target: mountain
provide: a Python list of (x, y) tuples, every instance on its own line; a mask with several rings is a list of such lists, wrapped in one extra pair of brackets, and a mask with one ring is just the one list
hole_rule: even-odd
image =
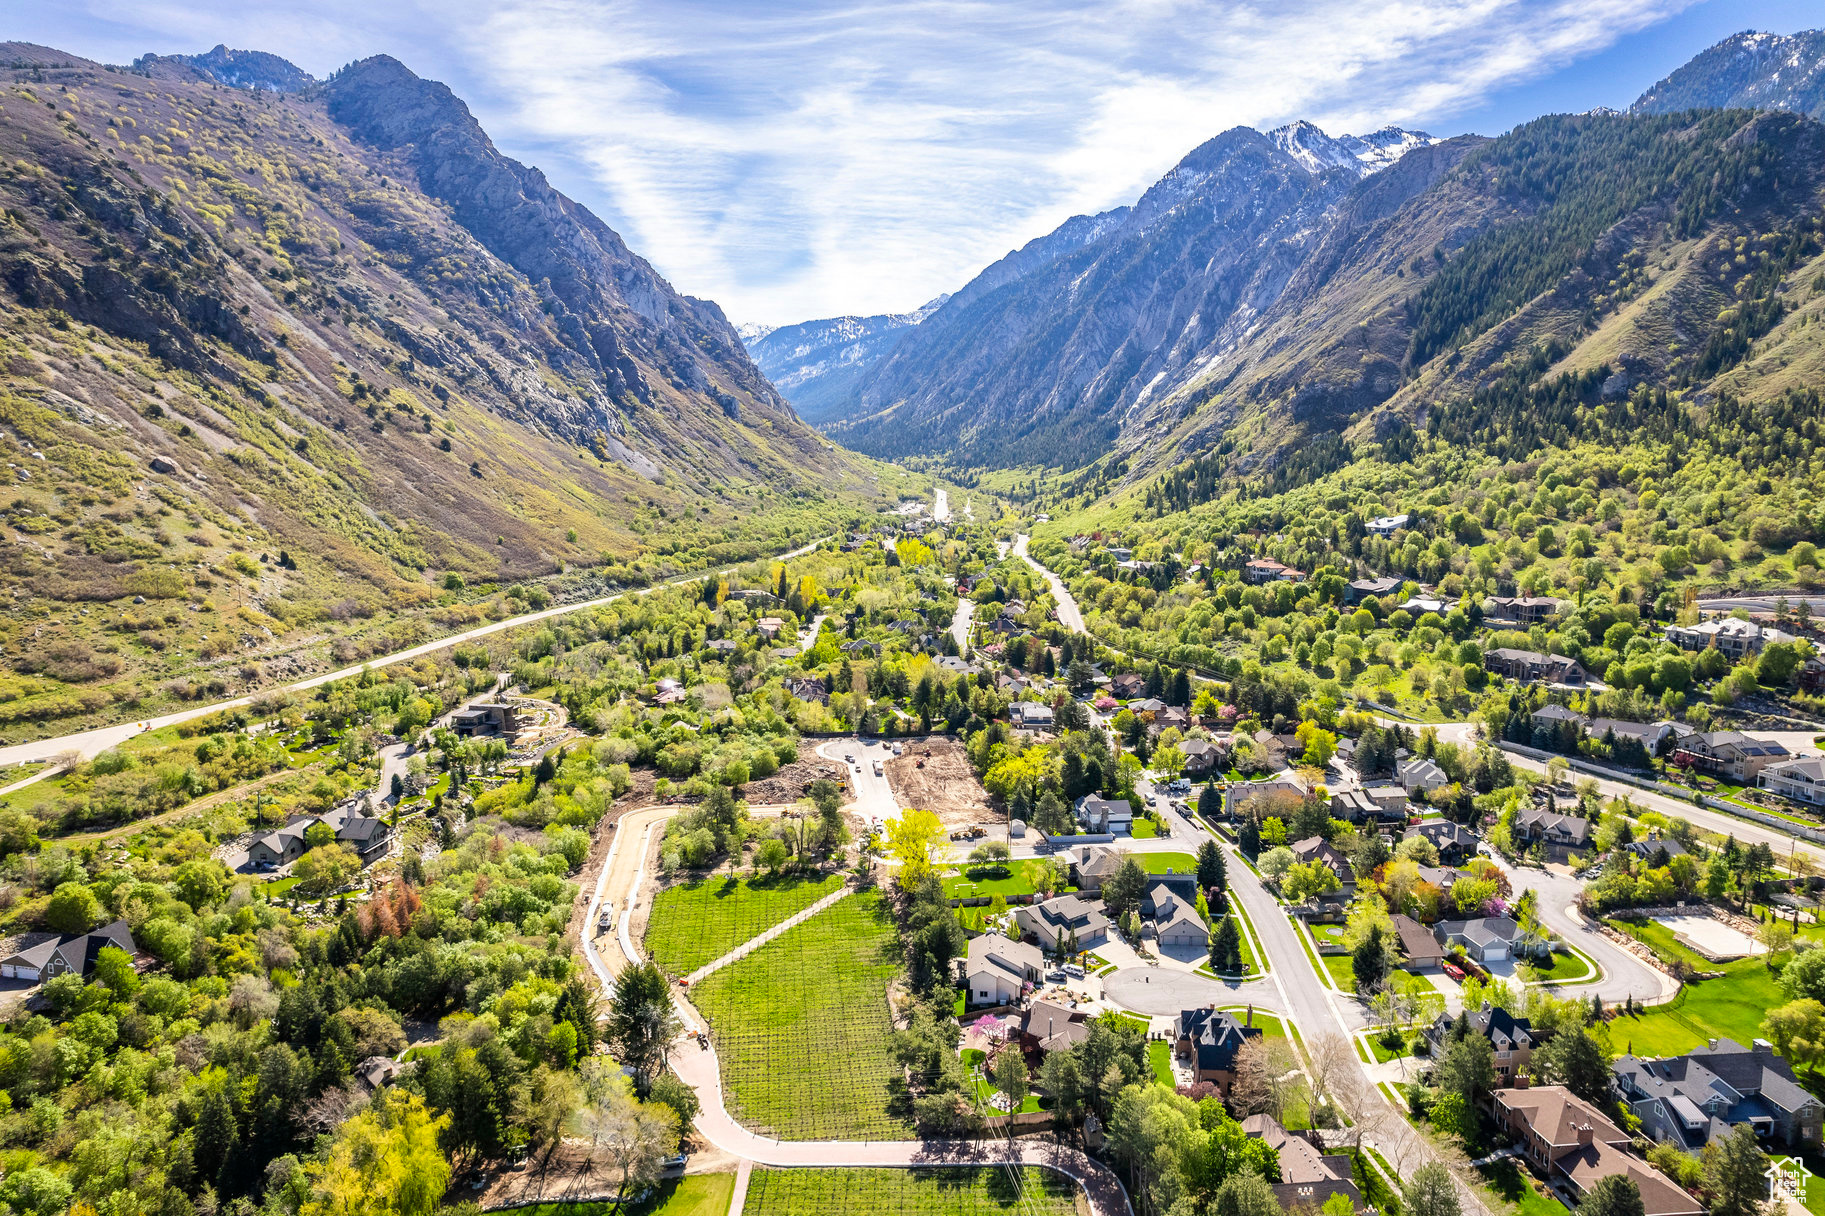
[(1321, 173), (1331, 169), (1343, 168), (1362, 176), (1387, 168), (1411, 150), (1440, 142), (1429, 134), (1388, 126), (1364, 136), (1345, 135), (1334, 139), (1312, 123), (1302, 120), (1266, 133), (1271, 141), (1312, 173)]
[(219, 72), (279, 83), (273, 64), (239, 51), (141, 60), (138, 69), (111, 68), (44, 47), (0, 44), (0, 317), (0, 481), (8, 486), (0, 586), (15, 608), (0, 629), (12, 676), (0, 675), (0, 738), (34, 721), (151, 710), (183, 689), (246, 689), (514, 609), (498, 589), (522, 579), (556, 579), (534, 595), (580, 596), (676, 570), (778, 550), (894, 495), (898, 474), (834, 449), (796, 416), (755, 366), (717, 305), (678, 293), (598, 218), (498, 149), (451, 91), (382, 56), (294, 89), (223, 89)]
[(234, 87), (290, 93), (300, 91), (316, 83), (313, 77), (279, 56), (259, 51), (230, 50), (225, 44), (220, 44), (205, 54), (166, 56), (149, 54), (134, 60), (133, 69), (142, 72), (189, 72), (199, 79)]
[(779, 327), (754, 327), (752, 336), (742, 335), (754, 361), (803, 418), (814, 425), (825, 421), (850, 398), (859, 379), (897, 344), (905, 331), (921, 323), (951, 297), (946, 293), (911, 313), (840, 317)]
[[(1222, 350), (1239, 342), (1274, 303), (1323, 232), (1326, 219), (1351, 190), (1413, 160), (1400, 182), (1420, 189), (1453, 155), (1428, 136), (1389, 129), (1371, 137), (1334, 140), (1306, 123), (1265, 134), (1241, 127), (1217, 136), (1188, 155), (1129, 208), (1074, 220), (983, 271), (863, 377), (850, 407), (827, 430), (860, 450), (888, 456), (937, 451), (964, 464), (1078, 466), (1108, 451), (1137, 412), (1209, 367)], [(1411, 149), (1406, 160), (1389, 160), (1401, 148)]]
[(1632, 113), (1663, 114), (1688, 109), (1738, 107), (1788, 110), (1825, 120), (1825, 30), (1812, 30), (1786, 35), (1747, 31), (1719, 41), (1648, 90), (1631, 106)]

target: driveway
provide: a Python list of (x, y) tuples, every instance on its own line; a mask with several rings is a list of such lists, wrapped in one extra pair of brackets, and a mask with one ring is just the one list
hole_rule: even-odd
[(1214, 1004), (1221, 1006), (1253, 1004), (1259, 1008), (1279, 1013), (1285, 1012), (1280, 995), (1269, 978), (1240, 981), (1217, 980), (1185, 970), (1143, 965), (1123, 968), (1102, 977), (1105, 1001), (1126, 1010), (1151, 1016), (1168, 1016)]
[(1678, 990), (1677, 981), (1645, 963), (1597, 931), (1574, 908), (1583, 883), (1558, 869), (1517, 868), (1498, 857), (1494, 862), (1506, 873), (1515, 892), (1529, 887), (1537, 892), (1540, 919), (1549, 929), (1595, 961), (1603, 975), (1598, 982), (1554, 988), (1560, 996), (1600, 994), (1606, 1002), (1617, 1002), (1631, 996), (1639, 1005), (1669, 1001)]

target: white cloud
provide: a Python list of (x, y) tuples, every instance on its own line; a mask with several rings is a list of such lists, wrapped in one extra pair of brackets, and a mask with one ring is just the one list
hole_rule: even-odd
[(734, 319), (782, 322), (836, 313), (902, 310), (960, 285), (981, 266), (1075, 213), (1129, 203), (1192, 147), (1234, 124), (1266, 127), (1307, 116), (1334, 133), (1448, 117), (1511, 85), (1596, 51), (1687, 6), (1690, 0), (1072, 0), (769, 0), (309, 0), (284, 6), (216, 0), (72, 0), (44, 23), (50, 34), (84, 28), (116, 60), (143, 49), (202, 49), (219, 41), (282, 53), (320, 74), (357, 55), (391, 52), (419, 72), (449, 81), (507, 151), (544, 166), (558, 185), (594, 207), (682, 290), (718, 300)]

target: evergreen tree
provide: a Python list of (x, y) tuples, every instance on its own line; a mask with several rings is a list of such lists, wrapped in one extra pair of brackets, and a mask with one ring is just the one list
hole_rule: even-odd
[(1220, 974), (1237, 974), (1242, 970), (1241, 941), (1235, 916), (1222, 916), (1218, 929), (1210, 938), (1210, 966)]
[(1380, 925), (1373, 925), (1352, 953), (1352, 969), (1358, 993), (1366, 993), (1385, 980), (1389, 966), (1387, 947), (1383, 939), (1383, 932)]
[(1214, 840), (1206, 839), (1199, 848), (1197, 863), (1198, 886), (1207, 891), (1225, 891), (1227, 887), (1226, 862), (1221, 848)]
[[(1637, 1183), (1631, 1176), (1621, 1173), (1613, 1173), (1598, 1178), (1580, 1201), (1576, 1209), (1576, 1216), (1645, 1216), (1645, 1206)], [(1761, 1181), (1760, 1172), (1756, 1177)]]

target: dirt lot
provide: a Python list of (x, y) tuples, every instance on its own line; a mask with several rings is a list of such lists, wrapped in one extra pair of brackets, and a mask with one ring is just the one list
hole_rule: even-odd
[(855, 797), (845, 765), (820, 758), (815, 751), (815, 740), (800, 740), (798, 760), (781, 768), (768, 778), (748, 782), (742, 789), (742, 796), (750, 805), (767, 806), (790, 804), (804, 796), (808, 786), (822, 776), (835, 780), (843, 787), (845, 800)]
[(884, 768), (898, 805), (936, 812), (947, 829), (979, 823), (989, 825), (1001, 823), (1001, 814), (990, 809), (988, 795), (974, 775), (961, 746), (946, 737), (932, 737), (926, 740), (907, 741), (904, 755), (888, 760)]

